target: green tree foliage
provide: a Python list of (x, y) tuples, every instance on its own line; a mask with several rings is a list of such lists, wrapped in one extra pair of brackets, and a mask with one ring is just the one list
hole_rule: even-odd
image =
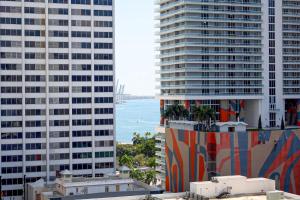
[(171, 120), (175, 120), (184, 119), (188, 118), (189, 114), (189, 112), (183, 105), (175, 104), (173, 105), (168, 106), (166, 110), (164, 111), (163, 116), (168, 119)]
[(197, 106), (193, 107), (192, 111), (193, 117), (194, 115), (194, 120), (198, 121), (199, 122), (197, 123), (202, 125), (202, 131), (206, 131), (210, 128), (211, 122), (211, 120), (215, 120), (216, 115), (215, 110), (208, 106), (200, 106), (196, 107)]
[(135, 168), (132, 168), (130, 172), (130, 178), (135, 179), (140, 181), (144, 181), (144, 173), (142, 171)]
[[(132, 144), (117, 144), (117, 155), (119, 162), (119, 166), (125, 165), (131, 169), (130, 177), (137, 180), (142, 181), (148, 184), (152, 183), (156, 183), (156, 172), (154, 169), (156, 165), (155, 156), (156, 147), (155, 146), (155, 136), (150, 133), (145, 133), (144, 137), (138, 133), (133, 133)], [(151, 170), (144, 172), (138, 169), (138, 167), (143, 167), (146, 166), (152, 168)]]
[(126, 154), (122, 155), (119, 159), (119, 165), (122, 166), (124, 165), (130, 168), (132, 168), (134, 164), (134, 160), (133, 157)]
[(146, 184), (152, 184), (150, 183), (155, 184), (156, 184), (157, 180), (156, 176), (156, 172), (153, 170), (149, 170), (151, 171), (147, 171), (145, 172), (144, 181)]

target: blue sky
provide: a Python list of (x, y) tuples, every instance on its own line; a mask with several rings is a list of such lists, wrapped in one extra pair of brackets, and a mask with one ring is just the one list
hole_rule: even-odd
[(136, 95), (155, 95), (155, 62), (154, 58), (155, 54), (154, 49), (155, 46), (154, 41), (155, 37), (153, 32), (157, 31), (154, 28), (155, 21), (154, 20), (154, 0), (115, 0), (116, 46), (116, 76), (120, 83), (125, 84), (125, 93), (128, 93)]

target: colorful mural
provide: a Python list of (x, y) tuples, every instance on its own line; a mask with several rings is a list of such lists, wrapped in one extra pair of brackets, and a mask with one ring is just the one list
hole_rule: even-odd
[(222, 100), (220, 104), (220, 120), (221, 122), (236, 121), (238, 116), (240, 118), (240, 122), (241, 121), (245, 120), (243, 119), (245, 106), (245, 100)]
[(189, 189), (189, 182), (196, 181), (203, 181), (208, 180), (210, 176), (221, 175), (242, 175), (250, 178), (255, 177), (264, 177), (274, 179), (278, 187), (282, 190), (293, 193), (300, 194), (300, 129), (296, 130), (276, 131), (253, 131), (247, 132), (225, 133), (210, 132), (206, 133), (194, 131), (171, 129), (167, 129), (166, 134), (166, 190), (174, 192), (183, 192)]

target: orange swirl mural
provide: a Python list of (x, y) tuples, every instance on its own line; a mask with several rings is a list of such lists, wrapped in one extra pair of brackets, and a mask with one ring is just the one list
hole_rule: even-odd
[(300, 130), (255, 131), (230, 133), (224, 132), (210, 132), (206, 133), (202, 132), (172, 129), (167, 129), (166, 134), (166, 190), (174, 192), (183, 192), (189, 189), (189, 182), (208, 180), (210, 176), (241, 175), (249, 177), (247, 178), (258, 177), (264, 177), (276, 180), (277, 188), (292, 193), (300, 194)]

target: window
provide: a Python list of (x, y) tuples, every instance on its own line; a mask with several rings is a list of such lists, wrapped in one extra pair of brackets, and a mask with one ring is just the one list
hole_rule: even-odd
[(50, 120), (49, 124), (51, 124), (49, 125), (55, 127), (60, 126), (69, 126), (69, 120)]
[(70, 144), (69, 146), (69, 142), (58, 142), (54, 143), (50, 143), (50, 149), (60, 149), (69, 148)]
[(53, 26), (68, 26), (68, 20), (53, 19), (49, 19), (48, 21), (48, 25)]
[(50, 160), (64, 160), (69, 159), (70, 155), (69, 157), (69, 153), (62, 153), (58, 154), (50, 154)]
[(112, 60), (113, 59), (113, 55), (111, 54), (94, 54), (94, 59), (97, 60)]
[(112, 0), (94, 0), (94, 4), (97, 5), (112, 5)]
[(95, 114), (113, 114), (113, 108), (96, 108), (95, 110)]
[(26, 161), (37, 161), (46, 160), (46, 155), (44, 154), (29, 154), (31, 155), (26, 155)]
[(51, 131), (49, 135), (50, 135), (50, 138), (56, 138), (69, 137), (69, 132), (67, 131)]
[(22, 127), (22, 121), (1, 121), (1, 128), (15, 128)]
[(112, 38), (113, 37), (113, 33), (111, 32), (94, 32), (94, 37), (97, 38)]
[(49, 31), (49, 37), (68, 37), (68, 31)]
[(114, 167), (114, 163), (112, 162), (107, 162), (103, 163), (96, 163), (95, 166), (96, 169), (113, 168)]
[(41, 30), (25, 30), (25, 36), (45, 36), (45, 31)]
[(68, 0), (49, 0), (49, 3), (64, 4), (68, 4)]
[(91, 81), (91, 76), (87, 75), (83, 76), (77, 75), (78, 76), (73, 75), (72, 77), (72, 81), (75, 82), (82, 82)]
[(77, 60), (77, 59), (82, 60), (90, 60), (91, 58), (91, 54), (77, 53), (73, 53), (72, 55), (72, 59)]
[(72, 98), (72, 103), (77, 104), (82, 104), (91, 103), (91, 98), (87, 97), (80, 97), (82, 98), (79, 97), (77, 98)]
[(94, 43), (94, 48), (99, 49), (112, 49), (113, 47), (112, 43)]
[(25, 124), (26, 127), (45, 127), (46, 125), (46, 121), (44, 120), (38, 120), (34, 121), (26, 121)]
[(49, 98), (49, 104), (69, 104), (69, 98)]
[(58, 87), (54, 86), (50, 87), (49, 88), (49, 92), (52, 93), (68, 93), (69, 91), (69, 87), (65, 86)]
[(90, 163), (81, 163), (79, 164), (73, 164), (73, 170), (81, 170), (92, 169), (92, 164)]
[(91, 3), (90, 0), (71, 0), (71, 3), (74, 4), (85, 4), (89, 5)]
[(95, 99), (95, 103), (113, 103), (113, 97), (96, 97)]
[(78, 120), (72, 120), (72, 125), (75, 126), (88, 126), (92, 124), (92, 123), (91, 119), (82, 119)]
[(72, 9), (71, 11), (72, 15), (77, 15), (90, 16), (91, 14), (91, 10), (85, 9)]
[(94, 27), (112, 27), (113, 25), (112, 21), (94, 21)]
[(20, 29), (0, 29), (0, 35), (1, 35), (5, 36), (3, 35), (12, 36), (21, 36), (22, 32)]
[(67, 53), (49, 53), (49, 59), (65, 59), (65, 60), (69, 58), (69, 54)]
[(22, 132), (4, 132), (2, 133), (1, 134), (1, 139), (22, 139)]
[(5, 18), (1, 17), (0, 20), (0, 24), (21, 24), (21, 18)]
[(2, 174), (9, 174), (22, 173), (22, 167), (2, 167)]
[(95, 130), (95, 136), (109, 136), (113, 135), (113, 130)]
[(45, 19), (41, 19), (31, 18), (25, 18), (25, 24), (28, 25), (45, 25)]
[(1, 150), (4, 151), (11, 151), (18, 150), (22, 150), (23, 145), (21, 144), (2, 144), (1, 146)]
[(107, 151), (103, 152), (95, 152), (95, 157), (98, 158), (103, 158), (114, 157), (114, 152), (112, 151)]
[(53, 14), (64, 15), (68, 15), (68, 9), (64, 8), (49, 8), (48, 11), (49, 14)]
[(94, 10), (94, 16), (112, 16), (112, 11), (110, 10)]
[(91, 32), (83, 31), (72, 31), (72, 37), (86, 37), (90, 38), (91, 36)]
[(1, 98), (1, 105), (11, 105), (22, 104), (22, 98)]
[(112, 140), (106, 140), (102, 141), (95, 141), (95, 146), (98, 147), (113, 147), (114, 145), (114, 141)]
[(94, 81), (104, 82), (113, 81), (113, 76), (94, 76)]
[(20, 75), (2, 75), (1, 78), (1, 82), (21, 82), (22, 80), (22, 76)]
[(73, 131), (72, 134), (73, 137), (87, 137), (92, 136), (92, 131), (84, 130), (80, 131)]
[(75, 115), (87, 115), (92, 113), (92, 109), (87, 108), (84, 108), (80, 109), (72, 109), (72, 114)]
[(46, 138), (46, 132), (26, 132), (26, 138)]
[(11, 156), (2, 156), (1, 159), (2, 162), (18, 162), (22, 161), (22, 155), (13, 155)]
[(103, 93), (104, 92), (113, 92), (113, 87), (111, 86), (95, 86), (95, 92), (99, 92)]
[(86, 152), (82, 153), (73, 153), (72, 156), (73, 159), (81, 159), (92, 158), (92, 153), (90, 152)]
[(46, 103), (46, 99), (44, 98), (26, 98), (25, 100), (25, 104), (45, 104)]
[(111, 65), (94, 65), (94, 70), (97, 71), (112, 71), (113, 70), (113, 66)]

